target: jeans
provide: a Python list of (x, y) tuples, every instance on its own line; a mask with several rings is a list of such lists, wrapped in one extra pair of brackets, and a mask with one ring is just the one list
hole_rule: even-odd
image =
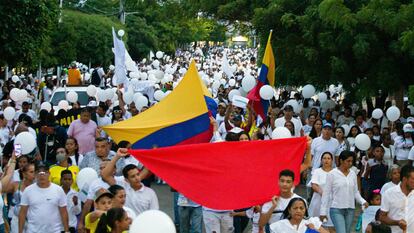
[(179, 224), (180, 228), (180, 233), (202, 233), (202, 208), (201, 206), (197, 207), (193, 207), (179, 206), (178, 209), (180, 220)]
[(178, 207), (178, 201), (179, 193), (177, 192), (173, 192), (173, 201), (174, 217), (174, 223), (176, 226), (179, 225), (180, 219)]
[(348, 208), (346, 209), (330, 208), (330, 216), (335, 228), (336, 232), (337, 233), (350, 233), (351, 231), (354, 214), (355, 209)]
[(6, 225), (2, 224), (0, 226), (0, 233), (5, 233), (5, 226)]

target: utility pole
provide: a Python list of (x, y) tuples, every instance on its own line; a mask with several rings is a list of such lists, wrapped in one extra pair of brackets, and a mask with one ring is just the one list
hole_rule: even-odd
[(124, 10), (123, 0), (118, 1), (120, 2), (120, 18), (121, 24), (125, 24), (125, 8)]
[(61, 23), (62, 21), (62, 12), (63, 4), (63, 0), (60, 0), (59, 7), (60, 8), (59, 19), (58, 23)]

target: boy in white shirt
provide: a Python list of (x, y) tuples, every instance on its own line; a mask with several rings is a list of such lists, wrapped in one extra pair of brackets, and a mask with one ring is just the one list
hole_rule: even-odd
[(61, 173), (61, 180), (60, 182), (63, 190), (66, 195), (67, 205), (68, 206), (66, 206), (69, 218), (69, 230), (71, 233), (75, 233), (76, 231), (77, 221), (77, 217), (81, 212), (81, 204), (78, 198), (78, 192), (77, 192), (71, 188), (72, 182), (73, 184), (73, 179), (72, 172), (69, 170), (63, 170)]

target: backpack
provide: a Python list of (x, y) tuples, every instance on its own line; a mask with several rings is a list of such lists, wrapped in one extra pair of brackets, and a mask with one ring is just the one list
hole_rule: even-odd
[(97, 87), (99, 87), (101, 82), (101, 79), (98, 73), (98, 70), (96, 69), (94, 69), (91, 76), (91, 84)]

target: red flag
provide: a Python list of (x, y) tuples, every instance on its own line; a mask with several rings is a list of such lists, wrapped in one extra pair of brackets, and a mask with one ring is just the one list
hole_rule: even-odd
[(300, 176), (300, 165), (303, 159), (306, 146), (306, 137), (275, 140), (240, 142), (232, 142), (210, 143), (186, 145), (147, 150), (130, 150), (130, 153), (154, 173), (183, 195), (205, 207), (222, 210), (233, 210), (262, 204), (270, 200), (272, 196), (278, 194), (278, 176), (280, 171), (287, 169), (294, 171), (295, 175), (295, 184), (299, 184)]

